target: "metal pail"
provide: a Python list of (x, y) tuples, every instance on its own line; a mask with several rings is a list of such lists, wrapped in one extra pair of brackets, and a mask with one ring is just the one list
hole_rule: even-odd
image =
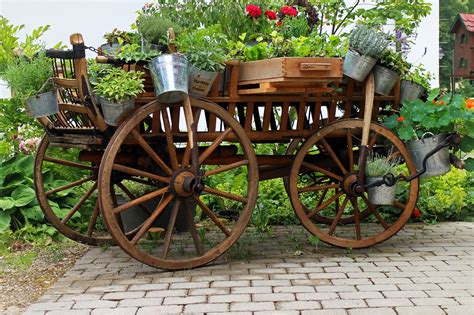
[[(416, 140), (408, 142), (407, 146), (413, 158), (417, 171), (421, 170), (423, 167), (423, 160), (426, 155), (432, 150), (441, 142), (446, 138), (446, 134), (441, 134), (434, 136), (426, 138), (422, 137), (422, 140)], [(427, 169), (425, 173), (420, 177), (424, 178), (442, 175), (450, 171), (450, 167), (449, 150), (447, 146), (430, 157), (427, 161)]]
[[(396, 185), (392, 186), (388, 186), (384, 184), (377, 187), (368, 188), (369, 202), (375, 205), (393, 205), (395, 199), (396, 193)], [(383, 179), (383, 177), (367, 177), (367, 184), (371, 184), (375, 182)]]
[(376, 65), (373, 70), (374, 74), (375, 86), (375, 93), (382, 95), (389, 95), (400, 76), (398, 73), (380, 65)]
[(188, 62), (186, 56), (179, 54), (165, 54), (152, 59), (149, 64), (154, 85), (156, 98), (163, 103), (174, 103), (183, 101), (188, 94)]
[(344, 59), (343, 70), (343, 74), (355, 80), (360, 82), (364, 81), (367, 76), (375, 65), (377, 61), (376, 59), (369, 56), (363, 56), (349, 49)]
[(27, 111), (30, 116), (35, 118), (49, 116), (54, 114), (59, 111), (58, 106), (58, 100), (55, 91), (49, 91), (51, 92), (46, 92), (29, 97), (26, 101), (27, 107)]
[(401, 82), (400, 95), (400, 102), (402, 102), (405, 100), (413, 100), (418, 99), (422, 96), (424, 92), (424, 88), (418, 84), (412, 82), (407, 80), (402, 80)]
[(190, 65), (189, 78), (189, 91), (190, 93), (202, 96), (207, 96), (219, 73), (220, 72), (213, 72), (202, 70)]
[(101, 106), (105, 122), (109, 125), (113, 126), (117, 126), (119, 122), (119, 118), (126, 112), (135, 109), (135, 98), (133, 98), (119, 102), (111, 101), (99, 96), (98, 97)]

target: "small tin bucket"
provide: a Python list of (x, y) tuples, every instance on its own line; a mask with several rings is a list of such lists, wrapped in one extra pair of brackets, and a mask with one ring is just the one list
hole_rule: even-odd
[(174, 103), (183, 101), (188, 94), (188, 62), (186, 56), (179, 54), (165, 54), (157, 57), (151, 60), (149, 64), (154, 85), (156, 98), (163, 103)]
[(133, 98), (119, 102), (111, 101), (99, 96), (98, 95), (99, 102), (101, 106), (104, 117), (105, 122), (109, 125), (113, 126), (117, 126), (119, 122), (119, 118), (126, 112), (135, 109), (135, 98)]
[(58, 104), (58, 99), (56, 94), (54, 90), (48, 92), (42, 93), (29, 97), (26, 101), (27, 107), (27, 111), (30, 117), (38, 118), (48, 116), (55, 114), (59, 111)]
[[(396, 185), (392, 186), (388, 186), (384, 184), (376, 187), (368, 188), (368, 192), (369, 202), (375, 205), (393, 205), (395, 200), (396, 192)], [(371, 184), (383, 179), (383, 177), (367, 177), (367, 184)]]
[[(423, 161), (426, 155), (431, 151), (446, 138), (445, 134), (435, 135), (428, 133), (423, 136), (421, 140), (408, 141), (407, 146), (413, 158), (417, 171), (422, 170), (423, 168)], [(425, 178), (442, 175), (450, 171), (450, 166), (449, 151), (448, 147), (444, 147), (439, 151), (434, 154), (427, 160), (426, 167), (426, 172), (420, 178)], [(431, 134), (431, 137), (425, 138), (425, 135), (428, 135)]]
[(375, 90), (376, 93), (382, 95), (389, 95), (396, 83), (399, 78), (399, 74), (398, 73), (387, 68), (383, 66), (375, 65), (373, 72), (374, 72)]
[(189, 91), (190, 93), (202, 96), (207, 96), (219, 73), (220, 72), (213, 72), (202, 70), (197, 68), (190, 64), (189, 81)]
[(375, 65), (377, 61), (376, 59), (369, 56), (362, 56), (352, 50), (348, 50), (348, 51), (344, 59), (343, 70), (343, 74), (355, 80), (360, 82), (364, 81), (367, 76)]
[(402, 102), (405, 100), (409, 100), (409, 101), (413, 100), (418, 99), (422, 96), (424, 92), (424, 88), (418, 84), (406, 80), (402, 80), (401, 82), (400, 95), (400, 101)]

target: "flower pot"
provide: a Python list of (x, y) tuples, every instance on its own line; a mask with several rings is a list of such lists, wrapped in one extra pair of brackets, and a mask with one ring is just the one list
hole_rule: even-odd
[[(388, 186), (384, 184), (376, 187), (368, 188), (368, 192), (369, 202), (375, 205), (393, 205), (395, 200), (396, 192), (396, 185), (392, 186)], [(381, 180), (384, 178), (381, 176), (379, 177), (367, 177), (367, 184), (371, 184)]]
[(117, 126), (119, 122), (119, 118), (126, 112), (133, 110), (135, 107), (135, 98), (133, 98), (119, 102), (112, 101), (104, 98), (98, 95), (98, 99), (101, 106), (105, 122), (109, 125), (113, 126)]
[(174, 103), (183, 101), (188, 93), (188, 62), (186, 56), (179, 54), (167, 54), (165, 55), (159, 56), (151, 60), (149, 64), (154, 85), (156, 98), (163, 103)]
[(100, 46), (100, 48), (102, 51), (104, 55), (115, 56), (118, 54), (121, 48), (121, 45), (117, 42), (115, 42), (111, 44), (107, 43)]
[(27, 108), (27, 112), (30, 117), (38, 118), (53, 115), (59, 111), (58, 106), (58, 101), (56, 93), (53, 91), (43, 93), (39, 94), (29, 97), (26, 101)]
[(422, 96), (424, 92), (424, 88), (420, 85), (416, 83), (406, 80), (402, 80), (401, 82), (400, 95), (400, 102), (402, 102), (405, 100), (413, 100), (418, 99)]
[(389, 95), (396, 83), (400, 76), (398, 73), (386, 67), (380, 65), (376, 65), (373, 70), (374, 74), (375, 86), (375, 93), (382, 95)]
[[(446, 138), (446, 134), (440, 134), (438, 135), (408, 142), (407, 146), (413, 158), (417, 171), (422, 170), (423, 168), (423, 160), (427, 154)], [(442, 175), (450, 171), (450, 167), (449, 150), (447, 146), (433, 155), (427, 160), (426, 167), (426, 172), (420, 177), (425, 178)]]
[(202, 96), (207, 96), (213, 84), (216, 79), (219, 72), (213, 72), (202, 70), (190, 64), (189, 78), (188, 76), (189, 91), (190, 93)]
[(168, 50), (168, 47), (166, 45), (160, 44), (154, 44), (149, 42), (144, 38), (142, 36), (141, 40), (141, 44), (142, 52), (147, 53), (151, 52), (152, 51), (158, 51), (164, 53)]
[(352, 50), (348, 50), (344, 60), (343, 69), (343, 74), (355, 80), (360, 82), (364, 81), (367, 76), (375, 65), (378, 60), (369, 56), (364, 56)]

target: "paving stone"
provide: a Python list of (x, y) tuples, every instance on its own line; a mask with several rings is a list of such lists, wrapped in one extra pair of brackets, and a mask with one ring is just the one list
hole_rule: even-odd
[(225, 303), (216, 303), (212, 304), (195, 304), (185, 305), (184, 310), (185, 314), (186, 312), (193, 313), (202, 313), (200, 312), (208, 313), (212, 311), (213, 312), (225, 312), (229, 310), (229, 304)]
[(275, 311), (259, 311), (253, 312), (253, 315), (299, 315), (301, 311), (291, 310), (277, 311), (279, 310)]
[(37, 303), (30, 306), (27, 310), (28, 311), (37, 311), (62, 310), (66, 310), (71, 309), (74, 303), (74, 302), (70, 301), (68, 302), (53, 302)]
[(333, 285), (331, 286), (315, 286), (316, 291), (319, 292), (347, 292), (356, 291), (356, 287), (355, 286), (345, 285)]
[(127, 299), (121, 300), (119, 303), (119, 307), (131, 307), (135, 306), (139, 307), (148, 306), (161, 305), (163, 302), (163, 298), (153, 298), (149, 297), (151, 298), (145, 298)]
[(252, 294), (252, 301), (257, 302), (262, 302), (269, 301), (273, 302), (284, 301), (294, 301), (296, 296), (292, 293), (272, 293), (270, 294)]
[(128, 291), (126, 292), (117, 292), (109, 293), (105, 294), (102, 298), (104, 300), (109, 300), (118, 301), (122, 300), (127, 299), (141, 298), (145, 296), (146, 291)]
[(73, 301), (79, 301), (96, 300), (100, 300), (103, 294), (99, 293), (100, 294), (69, 294), (63, 295), (57, 300), (62, 302)]
[(280, 287), (273, 287), (273, 292), (276, 293), (314, 293), (315, 291), (314, 287), (310, 286), (284, 286)]
[(388, 308), (367, 308), (353, 309), (349, 310), (349, 314), (352, 315), (396, 315), (396, 312), (391, 308), (386, 307)]
[[(112, 308), (96, 309), (91, 312), (91, 315), (101, 315), (105, 314), (110, 315), (135, 315), (137, 312), (138, 308), (136, 307), (122, 307), (118, 308)], [(70, 313), (66, 314), (69, 315), (69, 314)]]
[(344, 299), (346, 300), (340, 299), (335, 299), (331, 300), (323, 300), (321, 301), (322, 307), (325, 309), (338, 308), (354, 308), (367, 307), (367, 305), (364, 300), (360, 299)]
[[(255, 287), (262, 286), (266, 287), (269, 286), (287, 286), (291, 285), (290, 280), (251, 280), (251, 286)], [(296, 281), (300, 281), (298, 280), (293, 280)]]
[(387, 307), (404, 306), (411, 306), (414, 304), (407, 298), (387, 298), (383, 299), (367, 299), (366, 301), (370, 308), (371, 307), (382, 307), (389, 306)]
[[(398, 315), (424, 315), (428, 314), (433, 315), (443, 315), (445, 314), (443, 310), (439, 307), (435, 306), (425, 306), (421, 307), (417, 306), (418, 307), (396, 307), (395, 309)], [(451, 315), (454, 313), (448, 312), (449, 315)], [(468, 315), (465, 312), (464, 315)]]
[[(202, 288), (208, 288), (210, 284), (210, 282), (187, 282), (183, 283), (179, 282), (180, 283), (171, 283), (169, 289), (183, 289)], [(218, 282), (215, 282), (212, 284), (216, 283)]]
[(105, 293), (108, 292), (117, 292), (126, 291), (128, 287), (128, 285), (112, 285), (108, 286), (100, 286), (88, 288), (86, 292), (88, 293), (101, 292)]
[(246, 280), (232, 281), (216, 281), (211, 283), (211, 287), (215, 288), (222, 287), (226, 287), (224, 288), (231, 287), (229, 288), (236, 287), (246, 287), (250, 286), (250, 281)]
[(88, 301), (78, 301), (74, 303), (73, 309), (86, 309), (105, 308), (113, 308), (117, 306), (118, 302), (114, 301), (102, 300), (90, 300)]
[[(443, 307), (444, 311), (449, 315), (463, 315), (472, 314), (473, 308), (473, 306), (471, 305), (458, 305), (454, 306), (449, 306)], [(408, 313), (405, 315), (409, 315)], [(419, 315), (423, 315), (425, 314), (421, 314)]]
[(466, 297), (471, 296), (469, 292), (466, 290), (428, 290), (424, 292), (429, 295), (431, 297)]
[(250, 302), (251, 300), (251, 295), (249, 294), (225, 294), (223, 295), (219, 295), (209, 296), (208, 301), (210, 303), (221, 303), (240, 302)]
[[(49, 315), (64, 315), (65, 313), (68, 315), (87, 315), (91, 314), (92, 310), (90, 309), (83, 309), (79, 310), (66, 310), (68, 311), (62, 310), (48, 311), (44, 314)], [(27, 314), (29, 312), (27, 312), (23, 314)]]
[(330, 309), (326, 310), (303, 310), (301, 314), (304, 315), (346, 315), (348, 314), (346, 310), (342, 309)]
[(183, 309), (183, 305), (163, 305), (159, 306), (154, 306), (140, 307), (137, 312), (136, 314), (139, 315), (146, 315), (167, 314), (177, 314), (181, 313)]
[(419, 305), (423, 306), (428, 305), (458, 305), (458, 304), (454, 299), (450, 298), (412, 298), (411, 300), (415, 305)]
[(296, 299), (299, 300), (313, 300), (317, 301), (324, 300), (330, 300), (339, 298), (338, 294), (333, 292), (328, 292), (326, 293), (296, 293)]
[(362, 291), (360, 292), (344, 292), (338, 293), (342, 300), (343, 299), (365, 299), (380, 298), (384, 298), (384, 297), (380, 292), (368, 291)]
[(413, 291), (407, 290), (405, 291), (384, 291), (382, 292), (385, 297), (392, 298), (413, 298), (424, 297), (428, 297), (428, 295), (423, 291)]
[(307, 310), (320, 309), (321, 307), (320, 303), (316, 301), (282, 301), (276, 303), (276, 309), (279, 310)]
[(145, 296), (146, 298), (161, 297), (172, 297), (177, 296), (175, 297), (185, 296), (188, 294), (188, 290), (186, 289), (182, 289), (178, 290), (162, 290), (152, 291), (148, 291)]
[(270, 274), (270, 279), (273, 280), (295, 280), (308, 279), (309, 275), (307, 274), (302, 273), (302, 274), (295, 273), (293, 274)]
[(231, 303), (230, 307), (230, 311), (253, 311), (251, 312), (258, 311), (271, 311), (275, 310), (275, 306), (273, 302), (249, 302), (247, 303)]
[(181, 304), (188, 305), (186, 304), (203, 303), (207, 300), (206, 296), (190, 296), (188, 297), (168, 297), (164, 298), (163, 303), (163, 305), (168, 305)]

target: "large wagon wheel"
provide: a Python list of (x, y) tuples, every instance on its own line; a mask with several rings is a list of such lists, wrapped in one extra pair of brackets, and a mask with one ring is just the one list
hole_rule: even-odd
[[(359, 147), (361, 143), (363, 120), (348, 119), (335, 122), (325, 127), (306, 141), (296, 155), (291, 171), (289, 181), (291, 201), (295, 211), (302, 223), (308, 231), (317, 236), (323, 241), (341, 247), (358, 248), (367, 247), (385, 240), (392, 236), (402, 228), (409, 218), (415, 206), (418, 194), (418, 179), (405, 183), (408, 196), (406, 200), (397, 199), (393, 206), (377, 206), (368, 202), (367, 192), (357, 196), (352, 194), (348, 187), (357, 180)], [(388, 129), (373, 122), (370, 126), (370, 133), (369, 150), (400, 160), (400, 172), (405, 171), (412, 175), (417, 172), (410, 155), (402, 141)], [(319, 225), (311, 219), (318, 214), (331, 219), (330, 225)], [(354, 223), (342, 228), (344, 218), (354, 218)], [(345, 139), (345, 144), (342, 148), (339, 141), (334, 142), (333, 139)], [(392, 222), (388, 221), (388, 217), (398, 217)], [(311, 161), (327, 161), (319, 165)]]
[[(104, 226), (102, 230), (98, 229), (98, 222), (100, 215), (99, 207), (96, 194), (98, 165), (78, 161), (79, 151), (51, 146), (49, 136), (45, 135), (40, 144), (36, 154), (34, 172), (34, 185), (39, 204), (47, 220), (62, 234), (73, 240), (91, 245), (96, 245), (101, 241), (110, 240)], [(59, 180), (57, 176), (62, 176)]]
[[(239, 237), (248, 223), (257, 197), (258, 173), (256, 158), (250, 142), (241, 126), (224, 110), (215, 104), (198, 100), (192, 100), (190, 109), (177, 104), (169, 106), (153, 102), (139, 109), (121, 125), (112, 138), (104, 154), (99, 172), (99, 196), (104, 218), (110, 232), (119, 245), (134, 258), (149, 265), (165, 269), (186, 269), (206, 264), (224, 253)], [(116, 214), (136, 206), (148, 207), (149, 213), (133, 238), (129, 239), (124, 235), (121, 223)], [(122, 177), (125, 188), (133, 189), (131, 184), (139, 182), (148, 186), (146, 190), (139, 192), (124, 204), (116, 207), (111, 197), (110, 184), (117, 178)], [(195, 141), (189, 141), (188, 125), (184, 121), (185, 116), (191, 119), (197, 135)], [(121, 162), (118, 156), (126, 152), (136, 156), (134, 163)], [(187, 230), (176, 229), (177, 222), (187, 222)], [(142, 128), (149, 117), (153, 117), (152, 128)], [(200, 151), (191, 149), (191, 142)], [(164, 222), (158, 222), (165, 216)]]

